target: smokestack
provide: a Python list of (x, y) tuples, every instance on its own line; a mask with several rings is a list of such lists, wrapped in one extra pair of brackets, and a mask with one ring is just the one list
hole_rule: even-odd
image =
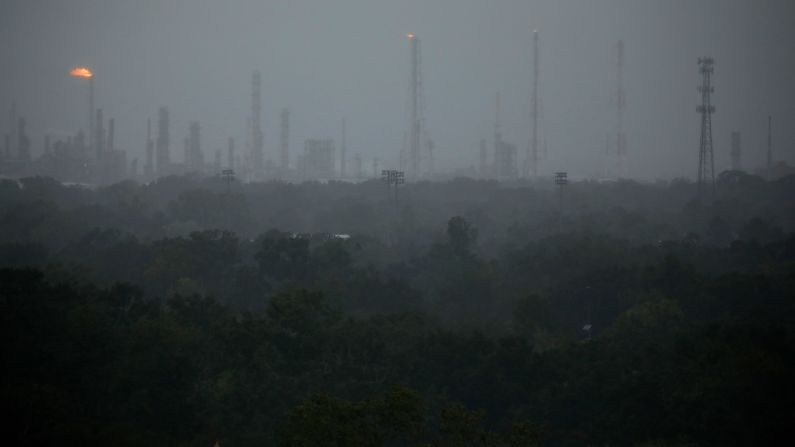
[(97, 147), (96, 143), (92, 146), (91, 142), (95, 137), (95, 133), (94, 126), (95, 128), (94, 115), (94, 82), (93, 77), (88, 78), (89, 98), (89, 118), (88, 141), (89, 149), (91, 149), (91, 146)]
[(97, 160), (100, 160), (104, 151), (104, 139), (103, 116), (103, 112), (101, 108), (96, 110), (96, 129), (95, 142), (96, 156)]

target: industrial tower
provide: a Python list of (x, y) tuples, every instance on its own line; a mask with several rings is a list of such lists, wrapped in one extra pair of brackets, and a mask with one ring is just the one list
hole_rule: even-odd
[(346, 122), (345, 118), (342, 118), (342, 125), (341, 146), (341, 150), (340, 173), (340, 178), (346, 178), (346, 165), (347, 161), (346, 156)]
[(410, 79), (410, 120), (409, 124), (410, 130), (409, 153), (409, 178), (415, 180), (419, 178), (421, 174), (420, 168), (421, 152), (421, 135), (422, 129), (420, 113), (420, 61), (419, 48), (420, 44), (419, 40), (414, 34), (410, 33), (407, 36), (410, 43), (411, 72)]
[(702, 98), (702, 103), (697, 107), (697, 111), (701, 116), (701, 131), (699, 157), (698, 180), (698, 184), (699, 196), (703, 195), (706, 185), (709, 184), (713, 194), (715, 189), (714, 163), (714, 159), (712, 135), (712, 114), (716, 111), (711, 101), (711, 95), (714, 91), (711, 82), (712, 75), (714, 72), (714, 59), (710, 57), (698, 58), (699, 69), (702, 76), (702, 84), (698, 86), (698, 90), (701, 94)]
[(619, 178), (628, 176), (627, 161), (627, 140), (624, 128), (624, 119), (626, 103), (626, 96), (623, 83), (623, 74), (625, 59), (623, 40), (619, 40), (617, 46), (617, 79), (616, 102), (617, 109), (616, 112), (616, 150), (618, 173)]
[(766, 168), (768, 180), (772, 180), (773, 176), (773, 154), (772, 131), (772, 116), (768, 116), (768, 130), (767, 149), (767, 153)]
[(500, 93), (497, 91), (495, 98), (495, 116), (494, 139), (494, 175), (498, 177), (500, 176), (501, 157), (500, 157), (502, 145), (501, 119), (501, 100)]
[(263, 167), (263, 136), (261, 118), (261, 74), (259, 70), (255, 70), (252, 76), (252, 94), (251, 139), (251, 157), (252, 167), (256, 175), (261, 174)]
[(201, 149), (200, 136), (200, 125), (198, 121), (192, 121), (189, 126), (189, 133), (186, 142), (185, 164), (188, 169), (199, 172), (203, 170), (204, 166), (204, 155)]
[[(17, 149), (19, 136), (18, 133), (18, 122), (16, 102), (12, 101), (9, 117), (9, 142), (6, 156), (11, 159), (17, 158)], [(91, 117), (91, 122), (93, 122), (93, 117)], [(89, 115), (93, 114), (92, 110)]]
[(96, 111), (95, 134), (94, 140), (95, 144), (96, 160), (100, 160), (102, 157), (104, 151), (105, 135), (103, 111), (100, 107)]
[(235, 170), (235, 141), (233, 137), (229, 137), (227, 143), (227, 170)]
[(479, 170), (480, 178), (484, 179), (488, 177), (489, 173), (488, 173), (487, 150), (487, 144), (486, 139), (481, 139), (480, 143), (479, 156)]
[(146, 163), (144, 169), (144, 175), (147, 181), (152, 180), (154, 173), (154, 143), (152, 139), (151, 128), (151, 119), (147, 117), (147, 127), (146, 150)]
[(283, 108), (281, 114), (281, 133), (280, 137), (281, 147), (281, 169), (285, 171), (289, 169), (289, 111), (287, 108)]
[(155, 153), (156, 157), (156, 171), (159, 177), (169, 174), (170, 164), (170, 160), (169, 145), (170, 141), (169, 128), (169, 113), (167, 107), (160, 107), (158, 114), (158, 131), (156, 143), (156, 149)]
[(532, 124), (532, 134), (525, 163), (524, 176), (528, 177), (531, 169), (533, 178), (537, 176), (538, 160), (538, 127), (539, 105), (538, 91), (539, 73), (540, 69), (539, 64), (539, 36), (537, 30), (533, 30), (533, 37), (534, 48), (533, 53), (533, 78), (531, 104), (532, 110), (531, 114)]

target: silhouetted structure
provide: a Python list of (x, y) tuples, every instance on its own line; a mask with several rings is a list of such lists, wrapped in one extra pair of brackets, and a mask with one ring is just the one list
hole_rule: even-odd
[(526, 156), (524, 172), (524, 176), (527, 177), (531, 171), (533, 177), (537, 177), (538, 161), (538, 124), (539, 108), (538, 87), (540, 67), (539, 64), (540, 60), (539, 49), (539, 37), (538, 33), (535, 29), (533, 32), (533, 75), (532, 88), (531, 107), (532, 133), (529, 147)]
[(767, 174), (767, 178), (772, 180), (773, 176), (773, 154), (772, 131), (772, 116), (768, 116), (768, 127), (767, 150), (766, 164)]
[(334, 140), (330, 139), (310, 139), (305, 141), (304, 153), (301, 158), (300, 168), (305, 179), (328, 179), (335, 178), (335, 149)]
[(494, 156), (493, 175), (498, 179), (515, 179), (518, 175), (517, 162), (518, 152), (516, 146), (507, 143), (502, 140), (501, 123), (501, 99), (499, 91), (496, 95), (495, 108), (494, 150)]
[(347, 161), (346, 154), (346, 121), (344, 117), (342, 120), (341, 151), (340, 166), (340, 178), (346, 178), (346, 165)]
[(30, 148), (30, 139), (26, 131), (27, 121), (23, 118), (18, 118), (17, 133), (17, 159), (23, 161), (30, 161), (31, 157)]
[(617, 47), (617, 79), (616, 102), (617, 107), (616, 114), (616, 150), (618, 173), (619, 178), (628, 176), (627, 159), (627, 139), (624, 127), (624, 120), (626, 101), (626, 96), (623, 84), (623, 73), (625, 61), (624, 44), (623, 40), (619, 40)]
[(170, 159), (169, 146), (170, 142), (169, 127), (169, 113), (167, 107), (160, 107), (158, 114), (158, 132), (156, 146), (156, 171), (158, 176), (168, 175), (170, 170)]
[(230, 170), (234, 170), (235, 166), (235, 142), (234, 138), (230, 137), (228, 138), (227, 159), (227, 168)]
[(18, 158), (17, 148), (18, 146), (18, 122), (16, 102), (12, 100), (11, 108), (9, 114), (9, 127), (10, 131), (9, 140), (6, 150), (6, 157), (10, 159), (14, 159)]
[(281, 148), (281, 168), (285, 171), (289, 169), (289, 111), (287, 108), (283, 108), (281, 114), (281, 132), (280, 136)]
[(493, 174), (495, 177), (499, 177), (499, 167), (500, 150), (502, 146), (501, 121), (501, 100), (500, 93), (497, 91), (495, 98), (495, 113), (494, 136), (493, 155), (494, 159), (493, 164)]
[(741, 133), (738, 131), (733, 131), (731, 134), (731, 153), (732, 166), (731, 164), (732, 170), (738, 171), (742, 170), (742, 160)]
[(515, 145), (500, 141), (498, 146), (495, 149), (495, 166), (494, 164), (495, 176), (499, 179), (514, 179), (518, 177), (517, 161), (518, 155), (517, 147)]
[(255, 178), (261, 175), (264, 166), (263, 159), (263, 139), (261, 111), (261, 74), (259, 70), (255, 70), (252, 76), (252, 100), (251, 133), (251, 154), (250, 154), (252, 166), (251, 167), (255, 173)]
[(487, 178), (489, 175), (488, 169), (487, 152), (487, 144), (486, 139), (481, 139), (480, 143), (479, 154), (479, 173), (481, 178)]
[(364, 177), (361, 154), (357, 153), (354, 157), (353, 161), (354, 165), (353, 167), (354, 175), (357, 179), (360, 179)]
[(104, 151), (105, 139), (105, 132), (103, 120), (103, 111), (100, 107), (96, 111), (95, 133), (94, 138), (94, 145), (96, 160), (101, 160)]
[(419, 178), (421, 174), (420, 162), (421, 158), (421, 144), (422, 124), (420, 114), (420, 41), (415, 35), (410, 33), (408, 37), (410, 44), (410, 59), (411, 65), (410, 82), (410, 111), (409, 132), (410, 136), (409, 145), (409, 178), (415, 180)]
[(200, 172), (204, 170), (204, 155), (201, 148), (200, 135), (200, 124), (196, 121), (190, 122), (189, 133), (186, 143), (185, 166), (188, 171)]
[(144, 174), (146, 181), (151, 180), (154, 174), (154, 143), (151, 136), (151, 119), (147, 117), (147, 127), (146, 150), (146, 163), (144, 169)]
[(698, 58), (699, 69), (702, 76), (702, 84), (697, 88), (702, 96), (702, 103), (697, 107), (697, 111), (701, 116), (701, 131), (699, 155), (698, 182), (699, 195), (703, 196), (706, 184), (709, 184), (713, 194), (715, 188), (714, 159), (712, 135), (712, 114), (716, 111), (711, 101), (711, 95), (714, 91), (711, 82), (712, 75), (714, 72), (714, 59), (710, 57)]

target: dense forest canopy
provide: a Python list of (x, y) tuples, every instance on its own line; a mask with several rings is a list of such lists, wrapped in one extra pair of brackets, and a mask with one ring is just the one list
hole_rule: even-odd
[(772, 181), (730, 170), (719, 176), (716, 195), (698, 201), (694, 183), (575, 182), (562, 189), (539, 183), (506, 184), (465, 179), (404, 185), (396, 196), (383, 183), (228, 183), (216, 178), (168, 177), (149, 184), (123, 182), (95, 190), (38, 177), (0, 181), (0, 297), (5, 365), (2, 393), (10, 441), (24, 445), (76, 444), (91, 445), (359, 445), (508, 446), (531, 445), (759, 445), (789, 431), (795, 400), (790, 382), (795, 372), (795, 176)]

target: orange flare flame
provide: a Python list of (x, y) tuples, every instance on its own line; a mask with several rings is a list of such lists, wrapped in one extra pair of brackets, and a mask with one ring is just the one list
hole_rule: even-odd
[(70, 71), (70, 75), (76, 77), (89, 78), (93, 77), (93, 73), (87, 68), (83, 67), (76, 67)]

